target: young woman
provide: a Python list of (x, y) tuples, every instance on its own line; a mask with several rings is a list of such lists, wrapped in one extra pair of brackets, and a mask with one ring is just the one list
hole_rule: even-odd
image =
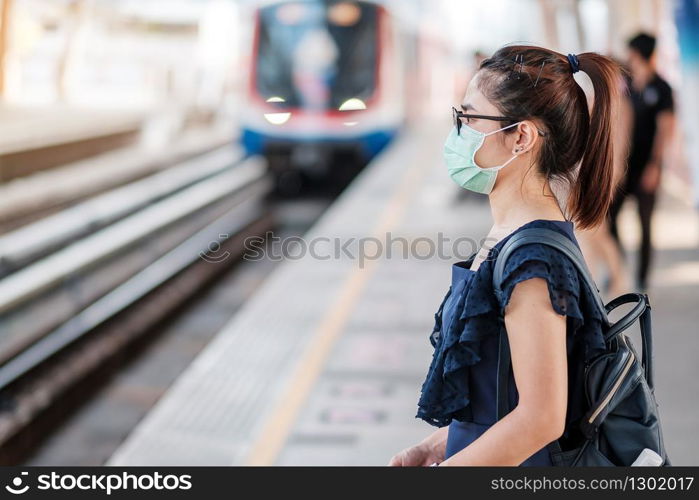
[[(464, 465), (553, 465), (546, 445), (557, 439), (563, 449), (580, 439), (574, 422), (583, 415), (583, 363), (604, 349), (600, 317), (593, 300), (572, 262), (558, 250), (537, 243), (520, 247), (509, 256), (502, 281), (503, 299), (498, 301), (492, 287), (493, 260), (506, 240), (524, 228), (541, 227), (555, 230), (575, 241), (574, 227), (593, 228), (604, 219), (610, 203), (613, 168), (612, 132), (619, 99), (620, 66), (611, 59), (593, 52), (567, 56), (536, 46), (506, 46), (481, 63), (465, 94), (460, 111), (454, 110), (455, 124), (446, 141), (444, 152), (449, 175), (463, 188), (488, 195), (494, 223), (486, 241), (498, 241), (491, 249), (485, 246), (468, 259), (452, 266), (452, 283), (439, 308), (430, 341), (436, 349), (419, 397), (417, 417), (439, 428), (421, 442), (392, 456), (389, 466)], [(511, 351), (510, 412), (500, 420), (496, 420), (496, 380), (499, 322), (503, 316)], [(579, 70), (589, 75), (595, 94), (590, 114), (585, 94), (572, 75)]]

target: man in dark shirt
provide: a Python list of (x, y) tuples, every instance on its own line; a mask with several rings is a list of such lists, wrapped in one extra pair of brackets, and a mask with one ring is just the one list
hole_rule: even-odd
[(674, 103), (672, 90), (668, 83), (656, 73), (654, 60), (655, 38), (647, 34), (642, 33), (629, 40), (628, 66), (631, 78), (627, 80), (629, 95), (633, 109), (633, 129), (631, 135), (627, 171), (610, 209), (610, 230), (617, 243), (621, 247), (618, 234), (617, 218), (622, 205), (628, 195), (632, 195), (636, 199), (642, 234), (640, 254), (636, 276), (637, 287), (644, 292), (647, 288), (647, 280), (652, 251), (651, 238), (651, 218), (660, 178), (663, 154), (671, 136), (674, 125)]

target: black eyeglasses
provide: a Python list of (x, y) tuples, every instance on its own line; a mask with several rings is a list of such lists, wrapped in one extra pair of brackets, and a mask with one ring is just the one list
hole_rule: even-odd
[[(510, 121), (515, 122), (519, 120), (509, 117), (495, 116), (474, 114), (470, 114), (462, 112), (458, 110), (452, 106), (452, 113), (454, 124), (457, 129), (457, 134), (461, 135), (460, 134), (460, 130), (462, 123), (461, 118), (472, 118), (492, 120), (499, 121)], [(537, 128), (537, 130), (540, 136), (545, 137), (545, 133)]]

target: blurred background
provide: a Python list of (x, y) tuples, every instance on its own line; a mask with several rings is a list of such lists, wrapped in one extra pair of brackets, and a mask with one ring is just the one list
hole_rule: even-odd
[[(440, 149), (452, 123), (451, 106), (457, 106), (480, 61), (507, 43), (539, 44), (565, 54), (595, 51), (615, 58), (629, 69), (636, 100), (629, 98), (624, 130), (638, 143), (658, 141), (656, 164), (663, 172), (654, 179), (643, 160), (635, 183), (626, 183), (611, 224), (579, 238), (606, 299), (631, 288), (648, 292), (653, 307), (656, 390), (668, 453), (675, 465), (697, 465), (699, 400), (696, 365), (699, 283), (699, 8), (693, 0), (393, 0), (377, 1), (307, 0), (274, 2), (249, 0), (0, 0), (0, 459), (4, 465), (384, 465), (394, 453), (436, 430), (413, 416), (432, 353), (428, 338), (456, 256), (384, 255), (363, 263), (342, 253), (330, 238), (382, 240), (388, 233), (412, 244), (440, 233), (477, 240), (485, 236), (491, 221), (486, 198), (460, 190), (446, 175)], [(647, 195), (635, 195), (639, 181)], [(319, 258), (312, 248), (331, 252)]]

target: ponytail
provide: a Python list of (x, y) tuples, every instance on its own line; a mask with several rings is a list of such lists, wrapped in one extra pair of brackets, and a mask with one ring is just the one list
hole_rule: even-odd
[(572, 183), (569, 200), (572, 216), (580, 228), (594, 227), (602, 222), (608, 211), (612, 199), (615, 156), (614, 155), (614, 124), (620, 95), (618, 83), (621, 77), (621, 70), (619, 65), (611, 59), (593, 52), (587, 52), (578, 55), (580, 70), (586, 73), (592, 82), (594, 93), (593, 104), (589, 126), (589, 133), (576, 180)]

